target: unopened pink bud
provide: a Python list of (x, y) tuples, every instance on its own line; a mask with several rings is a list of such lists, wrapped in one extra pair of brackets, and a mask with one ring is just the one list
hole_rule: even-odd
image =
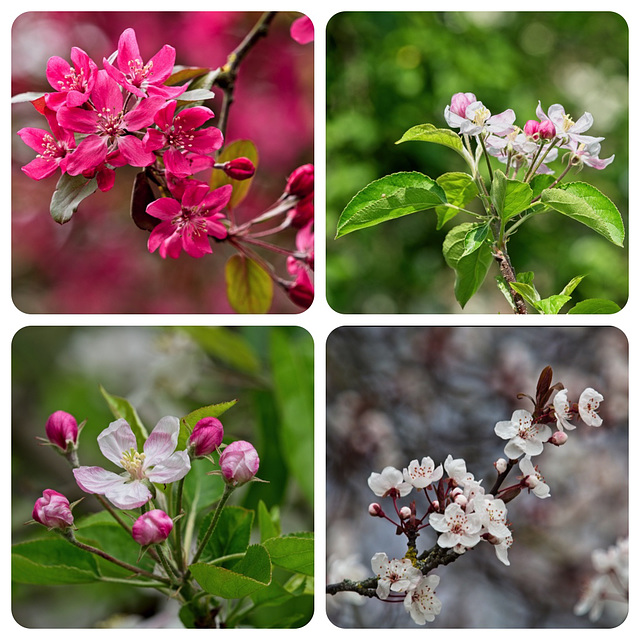
[(296, 281), (287, 289), (288, 296), (295, 304), (305, 309), (309, 307), (313, 301), (314, 297), (314, 286), (308, 274), (304, 268), (298, 274)]
[(32, 513), (33, 519), (43, 525), (51, 529), (66, 529), (73, 525), (74, 520), (68, 499), (62, 494), (50, 489), (43, 491), (43, 496), (36, 500)]
[(555, 431), (551, 437), (548, 441), (551, 445), (560, 446), (565, 444), (568, 439), (568, 434), (563, 431)]
[(400, 509), (399, 513), (402, 520), (406, 520), (410, 518), (412, 514), (410, 507), (406, 506), (405, 506)]
[(457, 93), (452, 96), (450, 107), (450, 111), (464, 119), (466, 116), (466, 109), (471, 103), (476, 102), (476, 98), (474, 94), (470, 93)]
[(384, 512), (380, 504), (376, 503), (371, 503), (368, 508), (368, 512), (370, 516), (377, 517), (382, 517), (384, 516)]
[(438, 500), (434, 500), (431, 502), (431, 506), (434, 511), (439, 511), (440, 505)]
[(457, 504), (462, 508), (466, 508), (468, 501), (468, 500), (463, 494), (459, 494), (455, 497), (454, 502)]
[(288, 215), (292, 226), (298, 229), (304, 227), (314, 219), (314, 196), (313, 192), (297, 202), (296, 206), (291, 209)]
[(540, 126), (540, 122), (536, 120), (528, 120), (525, 125), (523, 130), (526, 135), (538, 139), (539, 135)]
[(45, 430), (48, 440), (53, 444), (57, 446), (63, 451), (67, 451), (69, 444), (73, 446), (77, 445), (78, 433), (78, 425), (75, 417), (64, 411), (58, 410), (49, 416), (45, 426)]
[(189, 444), (194, 447), (193, 453), (198, 457), (204, 456), (208, 455), (218, 448), (222, 442), (224, 431), (222, 423), (216, 417), (205, 417), (196, 423), (194, 429), (189, 438)]
[(542, 139), (550, 139), (556, 136), (556, 131), (555, 126), (551, 120), (544, 120), (540, 125), (539, 130), (539, 134)]
[(220, 465), (223, 476), (228, 484), (235, 485), (243, 484), (251, 480), (257, 472), (259, 467), (259, 457), (254, 447), (249, 442), (243, 441), (237, 441), (228, 445), (222, 452), (220, 456)]
[(503, 458), (500, 458), (494, 462), (494, 466), (499, 474), (504, 473), (507, 469), (507, 465), (508, 465), (507, 461)]
[(251, 160), (245, 157), (239, 157), (225, 163), (223, 167), (224, 172), (231, 178), (237, 180), (244, 180), (252, 177), (255, 172), (255, 167)]
[(297, 196), (300, 198), (306, 197), (314, 191), (314, 164), (306, 164), (295, 169), (289, 177), (285, 189), (286, 193)]
[(165, 512), (159, 509), (154, 509), (143, 514), (135, 521), (132, 527), (132, 535), (135, 541), (144, 546), (152, 544), (158, 544), (166, 540), (173, 528), (173, 521)]

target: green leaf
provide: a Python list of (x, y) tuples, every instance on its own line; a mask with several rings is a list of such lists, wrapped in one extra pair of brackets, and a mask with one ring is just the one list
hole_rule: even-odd
[(558, 314), (560, 310), (565, 304), (571, 300), (571, 296), (559, 294), (556, 294), (541, 300), (537, 303), (536, 307), (541, 313), (549, 315), (550, 314)]
[(96, 559), (92, 554), (77, 548), (62, 538), (46, 538), (20, 543), (12, 546), (12, 578), (13, 582), (46, 585), (91, 583), (100, 579)]
[(605, 299), (597, 299), (587, 299), (577, 303), (574, 307), (570, 309), (567, 313), (572, 314), (606, 314), (617, 313), (620, 309), (619, 305), (612, 301)]
[[(214, 189), (229, 184), (234, 188), (228, 206), (233, 209), (245, 198), (253, 181), (253, 177), (245, 180), (235, 180), (226, 175), (224, 171), (220, 170), (213, 170), (209, 185)], [(249, 159), (257, 170), (259, 160), (257, 148), (251, 140), (237, 140), (225, 146), (217, 158), (216, 163), (224, 163), (240, 157), (245, 157)]]
[[(437, 184), (444, 190), (447, 202), (452, 205), (462, 208), (472, 201), (478, 194), (478, 190), (476, 184), (473, 179), (469, 174), (462, 172), (449, 172), (442, 175), (436, 179)], [(438, 217), (437, 229), (440, 229), (449, 220), (457, 215), (457, 210), (451, 207), (446, 206), (437, 206), (435, 210)]]
[(255, 374), (260, 371), (260, 361), (255, 351), (244, 335), (231, 328), (207, 326), (192, 326), (181, 328), (191, 336), (206, 353), (221, 361), (225, 365), (244, 373)]
[(228, 300), (233, 309), (238, 313), (267, 313), (271, 305), (273, 294), (273, 282), (268, 273), (255, 261), (240, 254), (235, 254), (227, 261), (225, 270)]
[(444, 240), (443, 247), (443, 254), (448, 265), (456, 272), (455, 296), (462, 308), (476, 292), (484, 280), (493, 259), (489, 245), (485, 243), (480, 246), (478, 250), (469, 255), (463, 256), (466, 236), (477, 225), (472, 223), (464, 223), (451, 229)]
[(464, 249), (461, 258), (463, 258), (473, 253), (479, 249), (486, 240), (489, 234), (489, 222), (476, 226), (475, 226), (465, 235), (464, 242)]
[(275, 328), (270, 335), (270, 360), (274, 384), (274, 392), (278, 410), (282, 436), (281, 443), (282, 454), (286, 462), (287, 468), (295, 478), (306, 499), (312, 504), (314, 495), (314, 452), (313, 448), (314, 418), (314, 399), (313, 340), (309, 334), (300, 330), (300, 336), (293, 347), (291, 332)]
[(263, 545), (268, 551), (273, 564), (291, 571), (310, 576), (314, 576), (314, 541), (312, 537), (301, 537), (298, 535), (292, 535), (288, 536), (280, 537), (264, 540)]
[(416, 172), (400, 172), (377, 180), (371, 183), (355, 195), (343, 211), (338, 221), (336, 239), (351, 232), (446, 203), (446, 196), (443, 190), (434, 180), (423, 174)]
[(532, 192), (533, 197), (537, 197), (555, 181), (555, 176), (548, 174), (536, 174), (529, 183), (533, 193)]
[(560, 295), (571, 295), (577, 286), (586, 276), (581, 275), (573, 278), (563, 289), (560, 293)]
[(510, 283), (511, 288), (521, 295), (525, 301), (536, 308), (541, 298), (533, 283), (515, 282)]
[[(207, 543), (201, 559), (206, 560), (214, 560), (232, 554), (244, 553), (249, 545), (254, 516), (254, 511), (235, 506), (226, 506), (221, 514), (213, 534)], [(199, 538), (202, 539), (208, 528), (215, 513), (210, 512), (203, 520), (200, 526)]]
[(620, 213), (611, 200), (590, 184), (580, 182), (575, 182), (542, 191), (541, 200), (544, 204), (565, 215), (580, 222), (598, 233), (617, 246), (623, 246), (625, 235), (624, 225)]
[(261, 499), (258, 504), (258, 520), (260, 535), (260, 541), (263, 542), (270, 538), (277, 537), (281, 534), (281, 530), (278, 507), (274, 506), (270, 513), (264, 502)]
[(422, 124), (413, 127), (404, 133), (401, 139), (395, 143), (398, 144), (409, 141), (422, 141), (434, 143), (442, 145), (452, 149), (464, 156), (464, 149), (462, 141), (459, 135), (449, 129), (440, 129), (431, 124)]
[(224, 481), (220, 476), (208, 474), (215, 469), (207, 459), (195, 459), (191, 461), (191, 469), (184, 479), (183, 497), (185, 504), (185, 509), (189, 514), (189, 518), (195, 519), (196, 513), (205, 508), (211, 507), (222, 497), (224, 490)]
[(50, 214), (55, 221), (61, 224), (68, 222), (76, 211), (81, 202), (96, 191), (97, 187), (97, 181), (94, 177), (89, 180), (82, 175), (74, 176), (64, 173), (60, 178), (57, 184), (50, 203)]
[(223, 402), (196, 409), (180, 420), (180, 431), (177, 448), (178, 450), (186, 448), (187, 439), (199, 420), (208, 417), (218, 418), (237, 403), (237, 400), (231, 400), (233, 401)]
[(495, 170), (491, 188), (491, 201), (497, 213), (503, 221), (506, 221), (529, 207), (533, 196), (533, 192), (529, 184), (517, 180), (507, 179), (504, 173), (499, 170)]
[(190, 565), (191, 572), (196, 580), (205, 591), (213, 595), (228, 599), (235, 599), (247, 596), (271, 584), (271, 562), (267, 550), (261, 545), (256, 544), (249, 547), (244, 557), (231, 570), (223, 567), (202, 563), (198, 563)]
[(146, 441), (148, 434), (134, 407), (124, 398), (112, 395), (107, 392), (101, 385), (100, 390), (102, 394), (107, 401), (108, 405), (114, 416), (118, 419), (122, 418), (126, 420), (136, 437), (139, 447)]

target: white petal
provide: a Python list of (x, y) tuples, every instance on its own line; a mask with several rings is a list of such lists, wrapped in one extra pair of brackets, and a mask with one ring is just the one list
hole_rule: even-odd
[(108, 488), (105, 494), (106, 498), (115, 506), (121, 509), (132, 509), (137, 508), (148, 502), (153, 497), (148, 489), (141, 481), (135, 481), (115, 485)]
[(174, 453), (162, 462), (146, 472), (146, 477), (152, 482), (160, 484), (168, 484), (180, 480), (189, 472), (191, 467), (189, 457), (186, 451), (179, 451)]
[(115, 473), (96, 466), (91, 467), (87, 466), (83, 466), (72, 470), (79, 487), (86, 493), (95, 493), (104, 495), (108, 488), (114, 485), (120, 484), (124, 484), (125, 478)]
[(180, 426), (179, 419), (172, 416), (166, 416), (161, 419), (154, 428), (144, 444), (143, 448), (145, 455), (145, 468), (157, 464), (170, 456), (175, 450), (177, 444)]
[(118, 419), (110, 424), (106, 429), (102, 431), (98, 437), (98, 444), (103, 455), (112, 462), (118, 466), (122, 467), (120, 460), (123, 453), (132, 449), (137, 450), (137, 444), (135, 436), (126, 420), (122, 419)]

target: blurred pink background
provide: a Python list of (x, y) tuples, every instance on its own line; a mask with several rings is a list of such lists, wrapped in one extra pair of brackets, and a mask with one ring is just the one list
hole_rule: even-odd
[[(127, 167), (117, 170), (115, 187), (107, 193), (97, 192), (82, 202), (72, 221), (62, 226), (50, 219), (49, 203), (60, 173), (39, 182), (29, 179), (19, 168), (34, 158), (34, 152), (14, 134), (24, 126), (47, 128), (44, 118), (28, 103), (12, 105), (12, 268), (14, 304), (26, 313), (232, 313), (225, 294), (224, 265), (233, 252), (225, 245), (214, 246), (214, 254), (197, 260), (183, 253), (178, 260), (163, 260), (146, 249), (148, 233), (135, 227), (128, 209), (135, 168)], [(83, 48), (101, 68), (103, 58), (116, 51), (118, 37), (128, 26), (135, 29), (144, 61), (150, 58), (166, 43), (176, 48), (176, 65), (218, 67), (225, 63), (227, 56), (242, 40), (262, 14), (255, 12), (106, 13), (86, 12), (32, 12), (19, 15), (12, 27), (12, 95), (52, 90), (45, 77), (47, 59), (55, 54), (69, 60), (71, 46)], [(288, 175), (300, 164), (313, 162), (313, 44), (301, 45), (291, 39), (288, 28), (299, 13), (278, 13), (266, 37), (255, 46), (241, 65), (225, 141), (250, 138), (258, 147), (259, 166), (249, 195), (236, 212), (239, 219), (256, 216), (280, 196)], [(301, 311), (276, 287), (271, 313), (296, 313)], [(294, 247), (294, 234), (273, 238), (279, 246)], [(221, 95), (219, 91), (212, 107), (217, 117)], [(287, 274), (278, 257), (271, 262), (280, 265), (279, 274)]]

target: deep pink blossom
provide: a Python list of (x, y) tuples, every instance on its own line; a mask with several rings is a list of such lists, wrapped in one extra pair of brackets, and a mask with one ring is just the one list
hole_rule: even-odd
[(169, 515), (159, 509), (153, 509), (141, 515), (132, 525), (132, 536), (136, 542), (143, 546), (160, 543), (167, 539), (173, 528), (173, 522)]
[(142, 59), (135, 32), (132, 28), (128, 28), (120, 35), (115, 66), (108, 60), (103, 60), (104, 67), (108, 74), (120, 85), (138, 97), (153, 96), (160, 96), (166, 98), (175, 98), (186, 90), (186, 85), (177, 87), (168, 87), (163, 84), (172, 73), (176, 56), (175, 49), (169, 45), (164, 45), (159, 52), (145, 64)]
[(306, 16), (301, 16), (292, 23), (290, 29), (290, 34), (293, 39), (300, 44), (306, 44), (314, 40), (314, 27), (311, 19)]
[(17, 132), (23, 142), (37, 152), (36, 158), (21, 168), (26, 175), (35, 180), (40, 180), (50, 176), (59, 169), (64, 173), (67, 167), (68, 160), (76, 145), (73, 133), (62, 128), (57, 122), (54, 111), (44, 106), (44, 114), (51, 128), (51, 132), (41, 129), (29, 127), (22, 128)]
[(304, 309), (306, 309), (312, 304), (314, 297), (314, 285), (307, 270), (303, 269), (297, 273), (295, 282), (287, 288), (287, 293), (292, 302)]
[(291, 275), (297, 275), (301, 269), (307, 267), (312, 270), (314, 269), (314, 223), (310, 221), (307, 225), (298, 230), (296, 237), (296, 256), (289, 256), (287, 259), (287, 269)]
[(235, 180), (243, 180), (251, 178), (255, 173), (255, 167), (252, 161), (245, 157), (237, 157), (221, 166), (226, 175)]
[(150, 203), (146, 209), (147, 213), (162, 220), (152, 231), (148, 241), (148, 248), (151, 253), (157, 249), (162, 257), (178, 258), (183, 248), (190, 256), (198, 258), (212, 252), (209, 235), (221, 240), (227, 236), (227, 228), (219, 221), (225, 218), (221, 210), (228, 204), (232, 191), (231, 185), (225, 185), (210, 192), (207, 184), (196, 181), (188, 181), (183, 187), (180, 183), (171, 190), (176, 198), (164, 197)]
[(32, 512), (32, 516), (35, 521), (51, 529), (66, 529), (73, 525), (74, 520), (68, 499), (62, 494), (50, 489), (46, 489), (43, 493), (42, 497), (37, 499)]
[(84, 51), (77, 47), (72, 47), (70, 55), (73, 67), (63, 58), (56, 56), (49, 58), (46, 71), (46, 76), (55, 93), (47, 94), (46, 99), (47, 104), (50, 108), (55, 110), (64, 105), (71, 107), (78, 107), (86, 103), (93, 88), (98, 67)]
[[(176, 114), (177, 101), (171, 100), (158, 110), (153, 119), (158, 129), (150, 128), (146, 133), (143, 140), (146, 150), (153, 151), (167, 148), (163, 155), (166, 170), (178, 177), (186, 177), (192, 174), (192, 168), (189, 157), (197, 156), (201, 159), (221, 147), (223, 143), (223, 136), (221, 131), (215, 127), (197, 129), (214, 116), (213, 112), (206, 107), (200, 106), (183, 109)], [(207, 158), (207, 163), (210, 167), (213, 162), (212, 158)]]
[(285, 193), (298, 196), (299, 198), (303, 198), (311, 194), (314, 190), (314, 164), (305, 164), (295, 169), (288, 178), (285, 189)]
[(129, 111), (124, 112), (124, 100), (120, 86), (102, 70), (97, 75), (94, 89), (91, 96), (94, 109), (60, 107), (58, 114), (58, 120), (62, 127), (79, 133), (88, 134), (80, 143), (68, 160), (66, 170), (71, 175), (78, 175), (101, 165), (106, 159), (108, 154), (117, 148), (131, 166), (142, 167), (148, 166), (155, 161), (155, 154), (146, 150), (142, 141), (134, 133), (152, 124), (155, 113), (164, 102), (163, 98), (157, 97), (142, 99)]
[(220, 420), (214, 417), (205, 417), (197, 422), (189, 438), (189, 443), (193, 448), (194, 455), (197, 457), (208, 455), (218, 448), (222, 442), (224, 434), (223, 426)]
[(48, 440), (63, 451), (67, 451), (69, 445), (73, 446), (77, 444), (78, 434), (78, 426), (76, 418), (72, 415), (62, 410), (58, 410), (51, 414), (46, 422), (45, 430)]

